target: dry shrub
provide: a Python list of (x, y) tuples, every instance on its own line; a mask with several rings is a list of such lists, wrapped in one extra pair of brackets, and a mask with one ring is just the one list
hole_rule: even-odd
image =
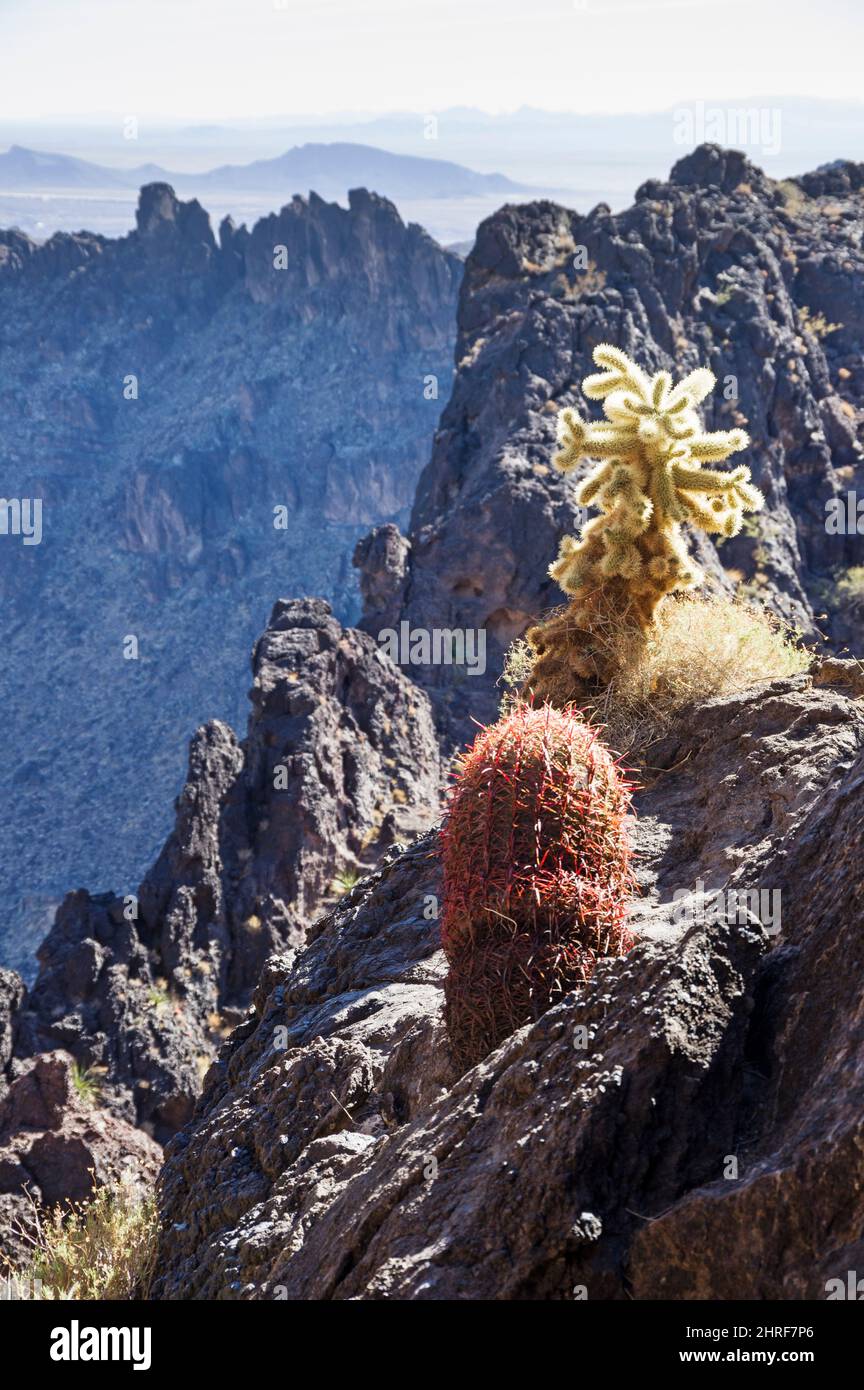
[[(614, 673), (606, 685), (578, 703), (593, 723), (602, 726), (607, 743), (630, 760), (641, 758), (652, 744), (673, 731), (687, 710), (714, 697), (733, 694), (765, 682), (798, 674), (810, 667), (811, 654), (799, 644), (797, 633), (766, 609), (738, 600), (698, 594), (669, 597), (658, 612), (653, 626), (647, 635), (609, 612), (601, 630), (593, 634), (606, 668)], [(516, 692), (529, 677), (535, 657), (528, 643), (520, 641), (509, 651), (502, 680), (510, 689), (504, 698), (508, 708), (519, 698)]]
[(155, 1198), (131, 1180), (99, 1187), (89, 1200), (46, 1209), (32, 1199), (27, 1221), (18, 1223), (17, 1235), (33, 1250), (26, 1266), (3, 1271), (5, 1277), (41, 1292), (41, 1298), (59, 1300), (126, 1300), (147, 1298), (155, 1262), (157, 1227)]
[(842, 572), (836, 581), (836, 595), (842, 605), (852, 608), (861, 607), (864, 603), (864, 566), (854, 566)]

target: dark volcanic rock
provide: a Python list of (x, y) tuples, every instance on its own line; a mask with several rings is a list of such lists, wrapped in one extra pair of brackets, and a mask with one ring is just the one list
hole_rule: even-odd
[[(235, 1297), (250, 1278), (250, 1267), (229, 1257), (231, 1209), (244, 1229), (257, 1212), (264, 1240), (250, 1256), (255, 1268), (269, 1260), (272, 1241), (301, 1245), (307, 1202), (311, 1215), (331, 1190), (331, 1179), (360, 1155), (374, 1153), (380, 1138), (444, 1092), (449, 1080), (447, 1042), (440, 1019), (444, 965), (439, 949), (435, 907), (440, 889), (434, 838), (427, 836), (401, 855), (396, 849), (316, 927), (314, 939), (294, 963), (273, 957), (255, 993), (255, 1015), (235, 1032), (210, 1073), (202, 1117), (173, 1140), (165, 1180), (165, 1212), (183, 1212), (160, 1289), (165, 1296)], [(287, 1189), (286, 1223), (277, 1234), (266, 1218), (276, 1190), (293, 1170), (301, 1183), (297, 1196)]]
[(716, 546), (704, 536), (694, 537), (700, 562), (718, 589), (742, 581), (811, 635), (825, 606), (838, 644), (849, 640), (833, 589), (836, 572), (864, 561), (864, 536), (828, 533), (825, 503), (854, 490), (864, 500), (861, 435), (864, 412), (864, 224), (859, 165), (847, 165), (775, 184), (738, 153), (705, 145), (677, 163), (667, 182), (653, 181), (639, 189), (633, 208), (613, 216), (604, 204), (583, 216), (548, 202), (504, 208), (482, 224), (467, 263), (460, 298), (456, 380), (437, 433), (432, 459), (421, 477), (411, 523), (407, 567), (390, 590), (389, 610), (381, 612), (380, 545), (358, 548), (358, 562), (368, 568), (369, 632), (407, 619), (413, 628), (483, 629), (488, 645), (487, 680), (455, 680), (452, 666), (418, 667), (415, 675), (434, 693), (443, 724), (457, 740), (468, 733), (467, 713), (486, 721), (496, 713), (494, 682), (511, 639), (564, 596), (544, 574), (562, 535), (575, 529), (574, 480), (551, 469), (557, 411), (566, 404), (596, 412), (579, 391), (595, 346), (608, 339), (649, 368), (682, 373), (701, 363), (713, 369), (719, 385), (706, 405), (709, 429), (746, 425), (753, 443), (744, 456), (768, 503), (740, 537)]
[(157, 1297), (238, 1298), (548, 1299), (825, 1297), (825, 1281), (853, 1269), (864, 1215), (861, 1132), (864, 1096), (861, 923), (864, 714), (828, 671), (818, 687), (807, 676), (773, 683), (693, 711), (685, 733), (658, 751), (658, 777), (637, 798), (636, 844), (642, 892), (631, 917), (640, 942), (627, 958), (603, 961), (592, 979), (454, 1083), (441, 1018), (443, 961), (434, 920), (439, 884), (434, 838), (391, 858), (319, 924), (312, 944), (293, 962), (273, 958), (260, 982), (253, 1015), (224, 1047), (192, 1123), (172, 1141), (160, 1182), (162, 1229)]
[(395, 841), (424, 831), (438, 815), (441, 774), (429, 701), (364, 634), (340, 627), (325, 601), (280, 599), (253, 653), (252, 710), (244, 743), (218, 721), (201, 728), (191, 742), (188, 781), (177, 802), (175, 830), (135, 896), (69, 894), (39, 952), (40, 972), (18, 1021), (16, 1050), (21, 1057), (62, 1046), (85, 1068), (99, 1067), (104, 1102), (126, 1120), (146, 1125), (161, 1141), (189, 1119), (204, 1074), (224, 1034), (242, 1017), (265, 961), (275, 951), (297, 948), (320, 905), (335, 892), (337, 877), (371, 867)]
[(216, 994), (208, 985), (202, 990), (199, 977), (210, 972), (211, 948), (195, 954), (188, 950), (172, 972), (156, 950), (149, 950), (135, 917), (135, 899), (106, 894), (92, 896), (81, 889), (67, 896), (57, 913), (55, 924), (39, 950), (40, 971), (22, 1012), (16, 1051), (23, 1058), (59, 1047), (73, 1056), (83, 1070), (97, 1069), (104, 1104), (127, 1123), (142, 1125), (161, 1142), (190, 1117), (222, 1020), (218, 1015), (209, 1018), (187, 1004), (178, 986), (187, 984), (195, 1005), (203, 994)]
[(14, 971), (0, 968), (0, 1102), (6, 1093), (9, 1066), (14, 1051), (18, 1026), (18, 1014), (24, 999), (26, 991), (23, 981)]
[[(42, 541), (36, 546), (13, 534), (0, 536), (0, 594), (6, 619), (0, 693), (12, 756), (0, 767), (0, 792), (17, 813), (7, 821), (0, 860), (3, 959), (25, 972), (45, 917), (72, 881), (133, 886), (165, 837), (165, 812), (178, 786), (174, 752), (191, 727), (212, 716), (233, 724), (242, 717), (243, 666), (276, 592), (321, 593), (349, 621), (360, 608), (351, 550), (370, 525), (406, 521), (440, 407), (423, 394), (429, 374), (450, 389), (456, 295), (462, 264), (375, 194), (354, 192), (349, 208), (299, 198), (249, 231), (223, 224), (218, 243), (199, 203), (179, 201), (167, 184), (142, 189), (136, 230), (121, 239), (59, 233), (40, 247), (17, 232), (0, 232), (0, 458), (4, 498), (42, 500)], [(33, 709), (51, 700), (51, 727), (33, 719)]]
[(388, 624), (392, 615), (401, 607), (408, 568), (410, 544), (394, 523), (388, 523), (375, 529), (357, 543), (352, 560), (360, 572), (360, 586), (363, 603), (363, 624), (374, 637)]
[(87, 1200), (97, 1186), (123, 1184), (129, 1193), (151, 1187), (161, 1163), (161, 1149), (151, 1138), (76, 1091), (70, 1058), (60, 1051), (37, 1057), (23, 1067), (0, 1104), (0, 1253), (15, 1263), (27, 1260), (29, 1246), (23, 1234), (32, 1227), (32, 1202), (47, 1206)]

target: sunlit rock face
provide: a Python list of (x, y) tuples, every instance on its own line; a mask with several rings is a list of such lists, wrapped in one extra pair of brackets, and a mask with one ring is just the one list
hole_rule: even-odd
[(687, 726), (655, 748), (655, 777), (636, 795), (634, 836), (640, 888), (629, 918), (638, 943), (627, 956), (602, 959), (591, 978), (465, 1073), (452, 1065), (443, 1015), (445, 969), (436, 916), (442, 888), (434, 833), (392, 854), (318, 923), (304, 953), (271, 957), (259, 981), (253, 1012), (222, 1048), (192, 1122), (170, 1142), (158, 1186), (162, 1233), (154, 1294), (158, 1298), (482, 1300), (822, 1299), (860, 1265), (864, 1194), (861, 1178), (864, 1012), (860, 987), (864, 714), (842, 669), (775, 682), (694, 709)]
[[(639, 189), (632, 207), (614, 216), (604, 204), (583, 215), (550, 202), (504, 207), (481, 225), (466, 267), (460, 300), (456, 379), (419, 487), (398, 573), (391, 562), (400, 550), (394, 537), (360, 547), (369, 632), (406, 619), (412, 627), (486, 631), (487, 677), (468, 679), (445, 664), (418, 666), (414, 675), (432, 691), (443, 723), (458, 742), (470, 732), (470, 717), (493, 718), (500, 693), (495, 687), (505, 649), (529, 622), (564, 599), (546, 572), (563, 536), (578, 528), (574, 493), (589, 463), (565, 477), (551, 467), (558, 411), (568, 405), (598, 416), (579, 390), (599, 342), (614, 343), (650, 372), (710, 367), (718, 384), (704, 412), (707, 429), (746, 428), (752, 443), (735, 461), (746, 463), (766, 497), (766, 508), (732, 541), (689, 536), (696, 558), (715, 589), (744, 584), (811, 636), (822, 630), (838, 649), (861, 644), (861, 592), (844, 597), (837, 575), (864, 563), (864, 471), (860, 438), (864, 421), (864, 287), (862, 166), (842, 163), (795, 180), (772, 181), (739, 153), (706, 144), (676, 164), (667, 181), (651, 180)], [(848, 507), (849, 496), (860, 500), (860, 517)]]

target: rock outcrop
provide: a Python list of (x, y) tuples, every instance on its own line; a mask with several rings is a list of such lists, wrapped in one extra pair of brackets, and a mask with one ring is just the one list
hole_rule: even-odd
[[(460, 299), (456, 379), (438, 429), (431, 459), (420, 480), (406, 545), (392, 538), (359, 547), (370, 608), (363, 623), (371, 633), (406, 619), (412, 628), (477, 629), (487, 634), (486, 680), (455, 680), (452, 666), (417, 667), (416, 677), (433, 692), (443, 729), (458, 742), (467, 735), (469, 714), (486, 721), (496, 713), (494, 682), (511, 639), (564, 597), (545, 573), (562, 537), (577, 527), (573, 492), (585, 469), (566, 479), (551, 468), (558, 409), (582, 402), (580, 386), (598, 342), (612, 341), (649, 370), (709, 366), (719, 379), (706, 422), (711, 429), (746, 425), (753, 444), (741, 457), (766, 495), (767, 507), (733, 542), (692, 538), (699, 562), (720, 590), (742, 581), (810, 635), (823, 628), (842, 647), (849, 637), (835, 590), (836, 573), (864, 562), (864, 534), (832, 532), (826, 524), (828, 501), (864, 495), (861, 440), (864, 402), (864, 272), (861, 166), (843, 165), (795, 180), (774, 182), (736, 152), (705, 145), (676, 164), (668, 181), (653, 180), (639, 188), (633, 207), (614, 216), (604, 204), (584, 216), (549, 202), (506, 207), (482, 223), (466, 266)], [(403, 554), (401, 573), (387, 558)]]
[(437, 942), (438, 868), (434, 835), (389, 858), (316, 926), (313, 942), (295, 960), (273, 957), (259, 982), (253, 1014), (225, 1044), (191, 1123), (171, 1142), (159, 1186), (162, 1226), (156, 1296), (166, 1298), (608, 1299), (825, 1297), (825, 1282), (860, 1262), (864, 1026), (860, 905), (864, 883), (860, 799), (864, 785), (864, 714), (838, 671), (817, 682), (803, 675), (695, 708), (680, 732), (655, 750), (653, 781), (637, 795), (634, 831), (642, 890), (630, 917), (640, 941), (628, 957), (601, 962), (594, 977), (460, 1078), (451, 1064), (441, 1018), (443, 961)]
[[(199, 203), (179, 201), (166, 183), (142, 189), (135, 231), (120, 239), (58, 233), (40, 247), (17, 232), (0, 232), (0, 456), (4, 498), (42, 501), (41, 542), (0, 533), (0, 593), (7, 618), (0, 691), (12, 757), (0, 766), (0, 794), (17, 810), (4, 827), (0, 869), (2, 959), (23, 971), (44, 930), (44, 922), (70, 884), (121, 884), (131, 892), (170, 828), (165, 814), (178, 787), (175, 749), (204, 716), (235, 724), (242, 716), (243, 664), (276, 593), (322, 594), (348, 622), (360, 608), (350, 551), (369, 526), (390, 521), (405, 524), (440, 406), (425, 390), (432, 377), (446, 396), (451, 378), (456, 296), (462, 264), (375, 194), (356, 191), (349, 208), (300, 198), (249, 230), (224, 223), (217, 240)], [(51, 723), (34, 720), (32, 710), (51, 698)]]
[[(190, 1118), (204, 1073), (227, 1032), (243, 1018), (265, 962), (274, 951), (295, 951), (320, 906), (341, 891), (338, 882), (374, 865), (398, 837), (414, 836), (434, 822), (439, 810), (441, 773), (429, 701), (364, 634), (342, 628), (321, 600), (280, 600), (253, 654), (252, 712), (243, 744), (220, 722), (202, 727), (191, 742), (187, 785), (177, 802), (175, 829), (136, 895), (71, 893), (39, 951), (40, 973), (23, 1006), (16, 995), (15, 1053), (22, 1058), (60, 1047), (100, 1077), (100, 1101), (126, 1122), (141, 1124), (161, 1142)], [(16, 988), (12, 974), (0, 986), (12, 998)]]
[(9, 1070), (15, 1048), (18, 1025), (18, 1015), (26, 993), (23, 982), (16, 972), (0, 967), (0, 1102), (2, 1102), (8, 1088)]
[(162, 1149), (145, 1133), (118, 1118), (77, 1089), (70, 1057), (59, 1051), (39, 1056), (26, 1064), (0, 1103), (0, 1255), (15, 1263), (26, 1260), (32, 1248), (34, 1203), (46, 1208), (69, 1202), (85, 1202), (98, 1186), (123, 1184), (129, 1195), (151, 1188), (161, 1164)]

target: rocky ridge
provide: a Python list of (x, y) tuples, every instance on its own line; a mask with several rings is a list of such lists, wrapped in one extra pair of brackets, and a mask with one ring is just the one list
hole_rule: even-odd
[(822, 629), (838, 648), (854, 640), (861, 624), (844, 608), (836, 577), (864, 561), (864, 533), (834, 534), (827, 527), (826, 503), (864, 495), (861, 436), (864, 419), (864, 212), (861, 165), (844, 164), (778, 184), (737, 153), (706, 144), (676, 163), (667, 181), (653, 180), (639, 188), (632, 208), (614, 216), (604, 204), (583, 215), (549, 202), (503, 208), (483, 223), (467, 262), (459, 300), (456, 379), (436, 435), (432, 458), (421, 476), (407, 537), (391, 526), (364, 541), (356, 554), (368, 607), (362, 623), (371, 633), (406, 620), (411, 628), (482, 629), (487, 639), (487, 678), (455, 679), (451, 666), (418, 667), (416, 676), (434, 695), (442, 727), (456, 743), (468, 734), (470, 715), (487, 721), (498, 706), (494, 684), (510, 641), (563, 597), (545, 573), (562, 537), (576, 526), (573, 492), (584, 470), (566, 478), (551, 468), (557, 411), (568, 404), (587, 409), (579, 388), (597, 343), (610, 340), (651, 371), (667, 367), (677, 375), (702, 364), (714, 370), (719, 386), (706, 403), (708, 428), (747, 427), (752, 443), (741, 457), (766, 495), (766, 506), (737, 539), (716, 546), (707, 537), (692, 537), (700, 563), (720, 591), (742, 584), (811, 636)]
[(159, 1186), (162, 1229), (156, 1297), (233, 1299), (824, 1298), (824, 1283), (860, 1260), (862, 1066), (861, 937), (854, 907), (862, 893), (859, 800), (864, 782), (864, 716), (846, 689), (800, 677), (707, 703), (658, 754), (656, 781), (637, 795), (635, 828), (642, 892), (632, 916), (640, 942), (626, 959), (602, 962), (595, 977), (460, 1078), (451, 1067), (441, 1020), (443, 962), (433, 913), (439, 890), (434, 836), (392, 856), (317, 925), (312, 943), (295, 961), (271, 959), (256, 991), (254, 1015), (225, 1044), (192, 1122), (170, 1143)]
[(14, 971), (0, 971), (0, 1206), (4, 1214), (0, 1248), (17, 1251), (13, 1217), (24, 1222), (30, 1209), (27, 1192), (48, 1203), (79, 1199), (90, 1191), (89, 1166), (101, 1183), (124, 1173), (152, 1181), (164, 1141), (191, 1118), (204, 1074), (225, 1037), (244, 1017), (268, 957), (294, 958), (321, 903), (334, 898), (353, 874), (370, 869), (398, 839), (423, 832), (439, 815), (441, 772), (429, 700), (379, 651), (367, 635), (341, 627), (323, 600), (279, 600), (252, 655), (252, 709), (244, 742), (218, 721), (200, 728), (190, 744), (188, 781), (177, 802), (175, 829), (135, 895), (70, 893), (39, 951), (40, 973), (29, 992)]
[[(45, 915), (72, 883), (134, 885), (167, 833), (166, 811), (178, 788), (174, 750), (205, 715), (233, 724), (242, 717), (243, 665), (276, 593), (320, 593), (349, 622), (359, 606), (350, 550), (372, 523), (406, 519), (439, 409), (428, 382), (446, 394), (452, 373), (453, 320), (461, 263), (374, 194), (356, 189), (347, 208), (300, 197), (249, 229), (224, 221), (216, 237), (200, 204), (179, 201), (166, 184), (142, 189), (135, 231), (117, 241), (87, 233), (55, 235), (41, 246), (15, 230), (0, 232), (0, 457), (5, 498), (42, 500), (42, 539), (37, 546), (14, 534), (0, 535), (0, 593), (7, 618), (1, 688), (8, 737), (19, 753), (0, 768), (3, 797), (17, 809), (5, 826), (0, 873), (4, 959), (26, 969)], [(40, 703), (51, 709), (51, 722), (32, 720)]]

